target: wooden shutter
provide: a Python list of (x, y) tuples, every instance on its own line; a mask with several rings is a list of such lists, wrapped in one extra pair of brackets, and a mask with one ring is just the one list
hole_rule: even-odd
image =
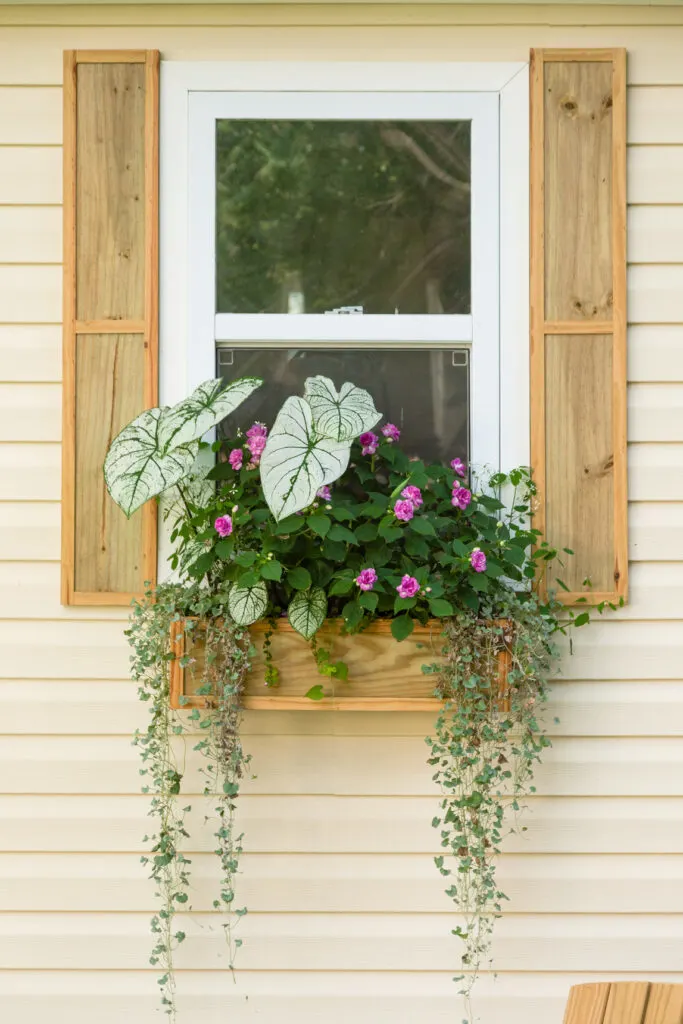
[(626, 455), (626, 59), (624, 50), (534, 50), (531, 59), (531, 460), (540, 495), (536, 523), (551, 545), (575, 551), (561, 575), (571, 591), (561, 597), (568, 604), (585, 597), (589, 603), (626, 598), (628, 585)]
[(158, 86), (159, 56), (157, 51), (66, 51), (64, 63), (64, 218), (62, 603), (77, 605), (130, 603), (156, 575), (156, 507), (150, 503), (128, 520), (106, 493), (102, 468), (109, 442), (126, 423), (145, 408), (157, 405), (158, 349)]

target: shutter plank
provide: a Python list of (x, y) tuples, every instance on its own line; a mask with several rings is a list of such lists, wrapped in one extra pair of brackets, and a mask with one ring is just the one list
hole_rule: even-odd
[(77, 605), (125, 605), (144, 591), (145, 581), (154, 581), (156, 566), (156, 507), (151, 503), (127, 520), (107, 495), (102, 469), (106, 451), (115, 434), (142, 410), (157, 403), (158, 226), (158, 51), (69, 51), (65, 53), (64, 115), (64, 305), (62, 542), (62, 603)]
[(647, 1005), (647, 1011), (644, 1018), (644, 1024), (683, 1024), (683, 985), (676, 985), (659, 983), (651, 985), (650, 995)]
[(546, 65), (544, 78), (545, 246), (545, 316), (548, 321), (607, 321), (611, 319), (612, 289), (611, 201), (612, 105), (612, 63), (552, 62)]
[[(76, 592), (108, 592), (121, 589), (133, 593), (138, 589), (141, 569), (140, 558), (143, 546), (143, 518), (136, 514), (129, 522), (102, 486), (102, 465), (111, 440), (141, 410), (143, 403), (144, 354), (141, 335), (109, 335), (77, 336), (76, 345), (76, 462), (78, 469), (78, 485), (76, 491), (75, 528), (77, 538), (74, 580)], [(92, 386), (93, 380), (98, 382), (98, 388)]]
[(571, 988), (564, 1019), (564, 1024), (603, 1024), (605, 1009), (611, 985), (608, 983), (577, 985)]
[(581, 591), (585, 578), (590, 578), (593, 591), (607, 593), (613, 588), (612, 530), (613, 524), (613, 478), (611, 382), (612, 378), (612, 336), (552, 335), (546, 337), (546, 447), (554, 455), (548, 462), (546, 476), (547, 539), (552, 546), (571, 548), (575, 553), (558, 572), (571, 591)]
[(532, 50), (531, 183), (531, 436), (532, 464), (540, 498), (534, 522), (552, 546), (570, 548), (576, 553), (566, 566), (554, 569), (570, 589), (560, 597), (565, 603), (617, 601), (627, 596), (626, 381), (626, 349), (625, 52), (621, 50)]
[(76, 315), (78, 320), (142, 319), (144, 313), (144, 194), (145, 72), (144, 63), (77, 64), (76, 237)]

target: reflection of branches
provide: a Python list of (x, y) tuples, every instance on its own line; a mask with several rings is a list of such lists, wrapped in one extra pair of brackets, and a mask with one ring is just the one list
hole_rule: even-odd
[(463, 140), (457, 136), (454, 138), (453, 130), (446, 130), (443, 125), (437, 122), (414, 122), (410, 125), (416, 133), (430, 142), (439, 152), (441, 156), (452, 168), (458, 172), (458, 176), (468, 182), (470, 176), (470, 155), (468, 146), (463, 147)]
[(385, 143), (395, 149), (404, 149), (410, 152), (430, 174), (454, 190), (464, 195), (469, 195), (470, 189), (469, 183), (463, 182), (458, 180), (439, 167), (414, 139), (401, 129), (391, 128), (381, 128), (381, 137)]
[(436, 245), (428, 252), (399, 284), (390, 297), (390, 303), (394, 304), (401, 294), (403, 290), (409, 286), (411, 282), (421, 274), (423, 270), (439, 256), (450, 248), (454, 243), (454, 238), (448, 237)]

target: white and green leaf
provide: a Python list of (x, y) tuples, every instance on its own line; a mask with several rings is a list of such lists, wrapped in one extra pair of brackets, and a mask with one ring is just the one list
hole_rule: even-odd
[(248, 626), (259, 620), (265, 612), (268, 604), (268, 593), (266, 585), (263, 581), (259, 581), (253, 586), (249, 587), (233, 585), (230, 591), (228, 599), (228, 609), (231, 617), (237, 625)]
[(362, 433), (371, 429), (381, 418), (382, 414), (376, 410), (372, 396), (366, 391), (349, 382), (344, 383), (338, 393), (331, 379), (323, 376), (315, 376), (307, 379), (305, 383), (304, 396), (310, 405), (316, 429), (320, 434), (338, 441), (352, 441)]
[(339, 442), (329, 437), (321, 436), (314, 426), (311, 409), (307, 401), (300, 397), (290, 397), (283, 404), (268, 439), (261, 461), (261, 481), (266, 501), (277, 522), (313, 503), (319, 487), (336, 481), (344, 472), (349, 464), (350, 441)]
[(160, 429), (160, 443), (165, 448), (176, 447), (201, 438), (204, 434), (231, 413), (263, 383), (261, 378), (246, 377), (227, 384), (220, 378), (206, 381), (197, 387), (190, 396), (173, 407), (164, 411)]
[(104, 464), (105, 482), (110, 495), (128, 518), (148, 500), (158, 495), (187, 476), (193, 465), (198, 452), (198, 442), (193, 441), (166, 451), (160, 440), (161, 425), (168, 410), (164, 408), (155, 408), (145, 411), (120, 432), (113, 441), (107, 453)]
[(293, 628), (307, 640), (311, 639), (324, 622), (327, 612), (327, 600), (324, 590), (318, 587), (314, 587), (309, 590), (297, 592), (288, 606), (288, 619)]

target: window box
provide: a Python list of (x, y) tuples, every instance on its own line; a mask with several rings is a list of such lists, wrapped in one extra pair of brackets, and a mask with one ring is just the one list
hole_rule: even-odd
[[(348, 681), (328, 679), (318, 673), (309, 645), (285, 620), (277, 622), (271, 641), (274, 662), (280, 673), (280, 685), (276, 688), (265, 688), (263, 644), (268, 625), (259, 622), (249, 629), (257, 652), (247, 680), (243, 705), (247, 710), (314, 710), (433, 711), (439, 704), (434, 696), (435, 676), (423, 673), (422, 665), (438, 662), (441, 655), (441, 622), (433, 620), (423, 627), (417, 626), (409, 638), (399, 643), (392, 637), (389, 620), (374, 622), (360, 634), (345, 635), (341, 632), (341, 620), (329, 619), (317, 634), (319, 646), (330, 650), (332, 658), (344, 660), (350, 669)], [(170, 703), (176, 709), (206, 706), (206, 698), (195, 694), (199, 684), (194, 676), (191, 664), (184, 668), (179, 660), (187, 654), (194, 655), (200, 663), (203, 652), (200, 627), (192, 645), (183, 621), (172, 624), (172, 646), (176, 657), (171, 666)], [(498, 684), (502, 711), (509, 705), (506, 692), (510, 658), (508, 651), (503, 648), (498, 657)], [(324, 700), (311, 700), (305, 696), (311, 687), (323, 684)]]

